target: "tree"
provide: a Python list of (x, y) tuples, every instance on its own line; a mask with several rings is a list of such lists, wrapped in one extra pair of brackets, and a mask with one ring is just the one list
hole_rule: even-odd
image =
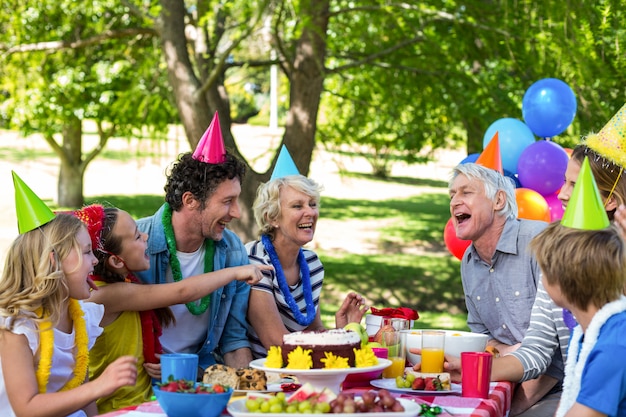
[[(413, 160), (422, 149), (433, 149), (451, 141), (467, 140), (469, 153), (482, 149), (482, 135), (490, 123), (502, 117), (521, 117), (521, 102), (525, 89), (540, 77), (559, 77), (573, 86), (580, 103), (579, 115), (567, 134), (574, 137), (599, 127), (624, 102), (624, 57), (619, 50), (625, 35), (621, 26), (626, 0), (580, 1), (559, 4), (504, 0), (492, 2), (472, 0), (461, 5), (453, 2), (389, 2), (385, 0), (245, 0), (186, 2), (182, 0), (97, 2), (79, 14), (69, 1), (31, 3), (1, 12), (14, 17), (4, 26), (3, 44), (4, 56), (29, 56), (1, 71), (11, 75), (10, 97), (17, 98), (16, 64), (35, 79), (45, 80), (36, 57), (51, 55), (58, 60), (50, 70), (49, 80), (61, 80), (63, 71), (71, 71), (77, 84), (96, 62), (109, 68), (132, 55), (145, 75), (163, 61), (166, 72), (153, 71), (154, 88), (164, 88), (159, 75), (166, 73), (168, 93), (158, 92), (163, 101), (170, 93), (190, 144), (194, 148), (214, 113), (218, 111), (226, 145), (241, 156), (230, 131), (232, 112), (227, 80), (235, 71), (258, 70), (277, 62), (289, 81), (289, 103), (283, 140), (301, 172), (307, 175), (317, 139), (333, 144), (356, 146), (373, 155), (373, 166), (383, 176), (389, 169), (384, 160), (397, 157)], [(62, 133), (64, 126), (76, 128), (68, 114), (82, 120), (81, 103), (100, 103), (95, 93), (66, 103), (58, 99), (76, 95), (59, 90), (51, 118), (62, 121), (50, 129), (52, 136)], [(252, 238), (253, 224), (250, 208), (259, 182), (269, 179), (269, 172), (250, 172), (242, 189), (242, 204), (245, 209), (238, 231), (244, 238)], [(270, 58), (269, 49), (259, 47), (268, 31), (277, 59)], [(118, 126), (109, 114), (95, 112), (109, 126)], [(114, 108), (119, 100), (105, 101), (104, 107)], [(129, 130), (143, 123), (125, 123)], [(151, 115), (156, 107), (145, 105)], [(149, 102), (150, 95), (139, 95)]]
[[(175, 111), (170, 101), (170, 95), (159, 72), (153, 70), (161, 65), (161, 55), (154, 47), (154, 30), (138, 26), (138, 22), (130, 16), (123, 20), (125, 8), (114, 1), (93, 2), (78, 10), (73, 1), (52, 1), (33, 4), (16, 3), (5, 23), (2, 34), (13, 43), (4, 45), (3, 88), (8, 97), (2, 104), (2, 112), (9, 121), (9, 126), (18, 126), (25, 134), (40, 133), (61, 161), (58, 185), (58, 204), (65, 207), (80, 207), (83, 203), (83, 177), (88, 164), (101, 153), (110, 137), (117, 135), (125, 137), (150, 135), (157, 138), (175, 118)], [(83, 150), (84, 123), (88, 119), (96, 122), (98, 142), (92, 149)]]

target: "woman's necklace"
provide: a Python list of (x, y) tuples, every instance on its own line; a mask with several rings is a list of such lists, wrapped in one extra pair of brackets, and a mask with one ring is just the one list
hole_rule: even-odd
[[(166, 202), (164, 209), (162, 220), (164, 228), (167, 245), (170, 255), (170, 264), (174, 281), (178, 282), (182, 280), (182, 275), (180, 263), (177, 257), (176, 243), (172, 223), (172, 209)], [(204, 272), (213, 272), (213, 260), (215, 252), (215, 246), (213, 240), (205, 238)], [(186, 303), (187, 308), (190, 313), (194, 315), (200, 315), (207, 311), (210, 304), (210, 298), (211, 294), (208, 294), (201, 299), (200, 306), (193, 302)]]
[(584, 335), (584, 339), (582, 343), (582, 350), (580, 341), (583, 336), (581, 325), (575, 326), (570, 342), (570, 346), (565, 367), (565, 376), (563, 384), (563, 390), (560, 402), (556, 412), (556, 417), (563, 417), (575, 403), (581, 387), (582, 374), (589, 355), (595, 346), (602, 326), (614, 315), (618, 314), (626, 310), (626, 297), (622, 296), (617, 300), (604, 305), (593, 317)]
[[(77, 349), (74, 372), (73, 378), (66, 383), (59, 391), (63, 391), (76, 388), (82, 384), (85, 380), (87, 373), (89, 359), (88, 346), (88, 338), (85, 320), (83, 316), (83, 312), (78, 301), (74, 299), (70, 299), (68, 309), (70, 317), (73, 322), (75, 337), (75, 342)], [(54, 347), (54, 330), (49, 323), (48, 326), (40, 332), (40, 359), (36, 374), (40, 394), (46, 392), (51, 370)]]
[(316, 315), (316, 311), (312, 296), (312, 292), (310, 280), (310, 271), (302, 250), (300, 247), (298, 257), (298, 261), (306, 306), (306, 317), (303, 316), (296, 302), (292, 295), (288, 285), (279, 259), (268, 235), (263, 235), (261, 238), (266, 251), (275, 270), (277, 280), (281, 291), (285, 300), (288, 304), (292, 312), (297, 323), (303, 326), (309, 326), (314, 320)]

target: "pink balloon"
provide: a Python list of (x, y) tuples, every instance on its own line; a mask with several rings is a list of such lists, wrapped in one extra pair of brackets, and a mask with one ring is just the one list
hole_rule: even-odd
[(554, 193), (544, 197), (549, 206), (550, 216), (551, 222), (561, 219), (564, 213), (564, 210), (561, 202), (558, 198), (558, 193)]

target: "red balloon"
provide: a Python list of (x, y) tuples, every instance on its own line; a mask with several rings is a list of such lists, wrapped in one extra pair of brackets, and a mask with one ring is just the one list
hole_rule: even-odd
[(525, 219), (539, 220), (547, 222), (551, 222), (550, 210), (545, 198), (535, 190), (522, 187), (515, 189), (516, 200), (518, 205), (518, 217)]
[(456, 257), (457, 259), (461, 260), (467, 248), (471, 243), (471, 240), (462, 240), (457, 238), (455, 230), (453, 224), (452, 217), (447, 222), (445, 226), (443, 235), (445, 244), (450, 253)]

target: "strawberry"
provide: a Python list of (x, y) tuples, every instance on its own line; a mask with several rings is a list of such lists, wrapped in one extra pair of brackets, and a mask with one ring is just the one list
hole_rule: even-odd
[(438, 376), (437, 377), (431, 378), (426, 378), (426, 384), (424, 389), (430, 391), (442, 391), (443, 387), (441, 381)]
[(424, 378), (418, 377), (416, 377), (412, 384), (411, 388), (414, 390), (424, 390), (425, 388), (425, 382)]
[(213, 391), (216, 393), (223, 393), (225, 392), (225, 388), (223, 386), (219, 384), (215, 384), (213, 387)]
[(429, 378), (425, 378), (425, 385), (424, 390), (429, 391), (436, 391), (437, 389), (434, 381), (435, 379), (436, 378), (427, 377)]
[(172, 381), (170, 382), (160, 386), (160, 389), (163, 391), (172, 392), (176, 392), (178, 389), (178, 384), (174, 381)]

